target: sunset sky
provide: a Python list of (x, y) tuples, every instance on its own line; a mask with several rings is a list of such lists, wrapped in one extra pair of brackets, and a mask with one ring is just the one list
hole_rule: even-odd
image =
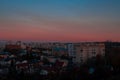
[(0, 0), (0, 40), (24, 40), (43, 41), (103, 41), (107, 40), (120, 41), (120, 0)]

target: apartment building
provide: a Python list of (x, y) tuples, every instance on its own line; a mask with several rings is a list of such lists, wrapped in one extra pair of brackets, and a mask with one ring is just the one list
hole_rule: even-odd
[(105, 44), (101, 42), (85, 42), (81, 43), (78, 43), (74, 44), (75, 50), (75, 55), (76, 53), (75, 58), (75, 62), (79, 63), (83, 63), (84, 62), (88, 59), (94, 57), (96, 57), (96, 55), (100, 55), (104, 56), (105, 54)]

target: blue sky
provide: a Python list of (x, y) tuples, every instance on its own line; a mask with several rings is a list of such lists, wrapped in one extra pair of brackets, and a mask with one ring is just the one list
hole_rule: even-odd
[[(120, 25), (120, 0), (0, 0), (0, 15), (1, 19), (0, 20), (0, 24), (1, 34), (5, 33), (6, 35), (2, 36), (0, 34), (2, 40), (3, 39), (9, 39), (11, 36), (13, 40), (14, 39), (25, 39), (23, 38), (34, 40), (60, 40), (64, 41), (65, 40), (73, 40), (73, 37), (76, 41), (83, 40), (104, 40), (108, 39), (113, 40), (117, 40), (119, 41), (120, 39), (118, 39), (119, 35)], [(19, 32), (17, 31), (21, 29), (18, 29), (20, 25), (25, 26), (20, 28), (22, 29), (20, 30), (31, 28), (25, 33), (29, 35), (22, 37)], [(37, 35), (35, 34), (41, 34), (47, 36), (53, 36), (50, 38), (46, 37), (40, 38), (37, 37), (39, 36), (33, 37), (28, 34), (31, 32), (35, 32), (31, 34)], [(34, 30), (34, 29), (32, 26), (39, 28), (37, 30), (39, 31)], [(100, 35), (105, 35), (105, 37), (99, 37), (97, 36), (102, 36)], [(7, 35), (8, 34), (9, 34), (14, 31), (15, 32), (10, 35)], [(58, 32), (57, 34), (55, 33), (53, 33), (53, 31)], [(42, 33), (40, 33), (41, 31), (39, 30), (43, 29)], [(14, 35), (16, 33), (19, 35)], [(4, 30), (3, 27), (6, 27)], [(79, 34), (77, 37), (76, 34)], [(27, 38), (25, 37), (30, 36)], [(90, 36), (92, 37), (87, 37)]]
[(61, 17), (69, 17), (74, 16), (72, 17), (83, 16), (106, 16), (111, 17), (109, 16), (114, 17), (114, 16), (117, 17), (115, 18), (120, 17), (120, 16), (118, 16), (120, 13), (120, 0), (0, 0), (0, 9), (3, 14), (13, 14), (19, 12), (17, 13), (22, 12), (26, 12), (24, 11), (34, 13), (39, 15), (40, 14), (44, 16)]

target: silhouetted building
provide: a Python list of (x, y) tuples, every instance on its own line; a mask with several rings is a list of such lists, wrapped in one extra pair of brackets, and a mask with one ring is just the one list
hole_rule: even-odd
[(107, 64), (113, 65), (116, 66), (114, 65), (118, 66), (119, 65), (120, 67), (120, 62), (119, 64), (120, 58), (120, 42), (105, 42), (105, 50), (106, 54), (105, 55), (107, 62)]
[(20, 52), (21, 48), (21, 45), (13, 44), (9, 44), (5, 46), (5, 51), (8, 52), (15, 54)]

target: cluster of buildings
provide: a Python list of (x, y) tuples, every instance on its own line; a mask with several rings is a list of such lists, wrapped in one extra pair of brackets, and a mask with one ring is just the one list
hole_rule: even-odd
[(18, 41), (14, 43), (10, 42), (4, 43), (4, 45), (0, 46), (0, 52), (3, 53), (2, 51), (3, 49), (7, 49), (6, 53), (7, 52), (11, 52), (16, 50), (16, 53), (15, 54), (19, 53), (24, 54), (25, 54), (29, 51), (31, 51), (35, 53), (40, 53), (45, 54), (51, 56), (60, 57), (62, 56), (72, 58), (72, 61), (75, 63), (82, 63), (86, 61), (88, 59), (97, 56), (95, 55), (100, 55), (104, 56), (114, 52), (115, 49), (117, 49), (119, 53), (120, 45), (120, 43), (118, 42), (87, 42), (73, 43), (69, 43), (53, 42), (46, 42), (42, 43), (38, 42), (32, 42), (26, 43), (19, 41)]
[[(120, 42), (89, 42), (71, 43), (52, 42), (23, 42), (19, 41), (15, 42), (7, 42), (3, 41), (1, 42), (0, 43), (0, 74), (8, 74), (6, 73), (15, 74), (17, 73), (13, 73), (17, 71), (18, 74), (22, 72), (22, 71), (25, 73), (34, 73), (39, 72), (41, 76), (42, 75), (47, 75), (48, 73), (55, 74), (60, 73), (64, 73), (64, 71), (68, 69), (72, 66), (79, 66), (86, 62), (88, 60), (92, 58), (96, 58), (97, 54), (106, 58), (106, 62), (108, 59), (108, 62), (111, 61), (110, 65), (114, 65), (119, 66), (120, 56)], [(117, 69), (119, 69), (118, 67)]]

